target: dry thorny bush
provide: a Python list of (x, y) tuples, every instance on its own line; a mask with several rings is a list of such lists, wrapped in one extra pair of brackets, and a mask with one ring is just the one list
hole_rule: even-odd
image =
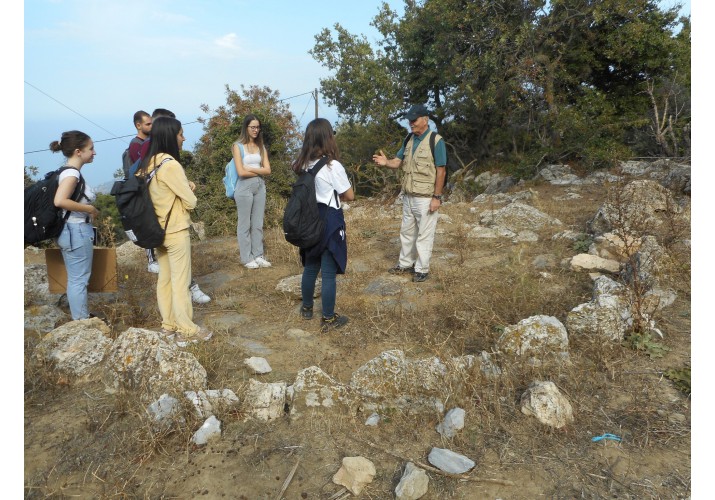
[[(527, 498), (535, 492), (557, 498), (583, 497), (674, 498), (689, 492), (689, 424), (667, 416), (683, 413), (684, 398), (663, 395), (666, 360), (650, 360), (637, 351), (591, 338), (569, 338), (570, 361), (533, 366), (497, 354), (494, 347), (504, 328), (532, 315), (552, 315), (563, 321), (572, 308), (591, 299), (591, 279), (558, 265), (541, 274), (530, 264), (537, 255), (553, 254), (558, 262), (577, 253), (572, 243), (542, 235), (538, 243), (523, 244), (469, 239), (465, 225), (476, 221), (467, 204), (446, 204), (442, 210), (453, 222), (440, 222), (429, 281), (419, 287), (405, 280), (394, 295), (367, 294), (365, 289), (385, 278), (398, 253), (399, 207), (361, 200), (346, 213), (350, 253), (349, 273), (339, 278), (337, 309), (352, 319), (346, 329), (318, 336), (317, 341), (327, 347), (310, 359), (345, 384), (353, 370), (385, 349), (402, 349), (409, 358), (458, 356), (489, 351), (503, 370), (502, 376), (490, 378), (476, 371), (462, 381), (444, 389), (445, 408), (460, 406), (468, 413), (466, 428), (452, 439), (443, 439), (433, 431), (440, 414), (411, 414), (399, 408), (381, 410), (382, 422), (375, 430), (362, 425), (366, 416), (337, 411), (310, 415), (296, 422), (280, 421), (267, 424), (242, 420), (240, 410), (218, 410), (223, 425), (222, 440), (208, 449), (229, 463), (240, 457), (240, 468), (224, 472), (240, 484), (250, 480), (248, 471), (254, 470), (257, 484), (272, 469), (286, 470), (281, 464), (295, 453), (303, 458), (302, 488), (313, 498), (327, 498), (335, 491), (328, 486), (343, 456), (364, 455), (384, 466), (366, 493), (373, 498), (389, 498), (404, 464), (385, 450), (423, 462), (432, 445), (452, 449), (477, 461), (477, 476), (539, 483), (537, 489), (479, 489), (439, 475), (431, 475), (430, 498), (474, 498), (500, 494), (507, 498)], [(64, 494), (62, 483), (90, 485), (98, 496), (145, 497), (181, 496), (181, 485), (171, 483), (180, 475), (187, 486), (200, 462), (215, 476), (222, 468), (189, 443), (192, 433), (202, 423), (184, 398), (184, 420), (170, 429), (155, 430), (145, 410), (147, 402), (130, 390), (107, 395), (99, 385), (73, 392), (30, 357), (38, 336), (26, 338), (25, 357), (26, 414), (72, 406), (81, 417), (68, 430), (53, 468), (25, 478), (26, 498)], [(297, 251), (283, 240), (281, 232), (275, 227), (264, 232), (273, 267), (270, 280), (246, 271), (240, 264), (233, 237), (194, 243), (193, 275), (226, 274), (232, 277), (214, 293), (212, 303), (194, 312), (216, 330), (213, 341), (188, 348), (208, 371), (208, 388), (230, 388), (241, 397), (250, 377), (240, 361), (249, 355), (242, 345), (231, 341), (231, 329), (213, 320), (223, 312), (236, 312), (266, 323), (279, 323), (277, 330), (303, 326), (295, 320), (297, 301), (275, 291), (276, 280), (302, 272)], [(115, 298), (98, 306), (112, 325), (114, 338), (130, 326), (158, 329), (158, 317), (152, 276), (143, 271), (143, 259), (132, 269), (119, 269), (121, 287)], [(553, 380), (574, 406), (576, 423), (556, 431), (520, 414), (520, 395), (535, 380)], [(548, 185), (533, 185), (540, 195), (534, 205), (580, 231), (602, 201), (602, 187), (583, 187), (584, 198), (574, 205), (551, 201)], [(664, 276), (682, 297), (674, 308), (689, 311), (689, 265), (676, 251)], [(672, 352), (668, 357), (689, 360), (689, 322), (682, 312), (666, 320)], [(628, 452), (627, 466), (612, 454), (594, 454), (589, 439), (606, 431), (621, 435)], [(658, 239), (675, 247), (682, 238), (682, 228), (674, 220)], [(296, 372), (276, 367), (262, 381), (291, 381)], [(663, 458), (671, 467), (644, 466), (648, 453)], [(262, 490), (275, 494), (275, 484)]]

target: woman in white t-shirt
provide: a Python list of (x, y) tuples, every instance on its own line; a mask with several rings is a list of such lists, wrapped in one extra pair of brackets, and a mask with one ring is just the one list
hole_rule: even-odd
[(55, 206), (63, 209), (63, 215), (69, 214), (62, 231), (56, 241), (61, 250), (67, 273), (67, 297), (73, 321), (90, 317), (88, 305), (88, 293), (87, 289), (91, 273), (94, 239), (93, 221), (98, 215), (98, 209), (91, 204), (95, 199), (95, 195), (89, 186), (84, 183), (80, 172), (84, 165), (92, 162), (96, 153), (92, 139), (85, 133), (74, 130), (63, 133), (60, 141), (53, 141), (50, 145), (50, 150), (54, 152), (61, 151), (66, 158), (65, 168), (60, 174), (54, 202)]
[(248, 269), (256, 269), (260, 267), (271, 267), (271, 263), (264, 258), (263, 237), (263, 228), (266, 199), (266, 187), (263, 177), (271, 174), (271, 169), (267, 151), (264, 145), (260, 120), (253, 114), (248, 114), (243, 120), (241, 133), (238, 140), (232, 145), (232, 153), (238, 176), (238, 181), (234, 193), (238, 216), (237, 227), (237, 237), (241, 261)]
[[(322, 277), (321, 292), (322, 312), (321, 329), (338, 328), (349, 322), (347, 316), (337, 314), (334, 310), (336, 298), (336, 274), (344, 274), (347, 263), (347, 247), (345, 223), (340, 201), (350, 201), (354, 199), (354, 193), (344, 167), (339, 161), (339, 151), (330, 122), (322, 118), (318, 118), (308, 123), (301, 152), (292, 167), (297, 174), (303, 175), (314, 167), (319, 169), (315, 177), (316, 198), (321, 217), (326, 220), (326, 228), (321, 242), (311, 248), (300, 250), (301, 260), (304, 266), (301, 285), (302, 304), (301, 315), (306, 320), (313, 318), (313, 298), (317, 276), (320, 271)], [(324, 166), (315, 167), (321, 158), (326, 158), (319, 164)]]

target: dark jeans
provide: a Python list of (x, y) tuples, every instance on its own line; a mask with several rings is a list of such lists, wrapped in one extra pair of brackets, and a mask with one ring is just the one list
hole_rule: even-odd
[(338, 266), (332, 254), (329, 250), (324, 250), (320, 259), (306, 257), (305, 267), (303, 272), (301, 285), (302, 303), (303, 307), (312, 307), (316, 280), (319, 272), (321, 272), (322, 280), (321, 290), (322, 314), (324, 318), (330, 318), (334, 315), (334, 311), (336, 298), (336, 274)]

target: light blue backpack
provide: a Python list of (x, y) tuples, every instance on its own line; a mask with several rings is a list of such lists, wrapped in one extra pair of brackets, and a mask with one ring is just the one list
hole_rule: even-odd
[[(225, 188), (227, 197), (233, 199), (234, 197), (234, 192), (239, 179), (234, 161), (232, 157), (231, 159), (227, 164), (225, 168), (225, 175), (223, 181)], [(237, 142), (240, 152), (242, 160), (244, 157), (244, 150), (243, 145)]]

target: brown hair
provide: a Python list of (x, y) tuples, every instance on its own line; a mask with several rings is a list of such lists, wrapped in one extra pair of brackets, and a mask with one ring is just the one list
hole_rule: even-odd
[(83, 149), (91, 139), (89, 135), (80, 131), (74, 130), (71, 131), (63, 132), (60, 141), (52, 141), (49, 146), (49, 148), (53, 153), (61, 151), (66, 158), (70, 158), (73, 156), (75, 149)]
[(297, 173), (307, 169), (307, 164), (326, 155), (330, 161), (335, 160), (339, 160), (339, 152), (337, 144), (335, 140), (333, 128), (329, 121), (323, 118), (316, 118), (309, 123), (305, 132), (303, 145), (298, 157), (292, 165), (292, 169)]

